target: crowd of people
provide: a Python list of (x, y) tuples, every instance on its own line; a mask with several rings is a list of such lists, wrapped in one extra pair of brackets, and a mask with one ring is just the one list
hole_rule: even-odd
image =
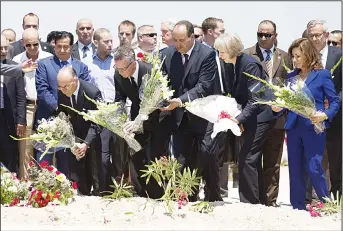
[[(234, 33), (226, 33), (223, 19), (210, 17), (205, 19), (201, 25), (195, 25), (186, 20), (179, 21), (167, 20), (161, 22), (160, 34), (164, 46), (159, 52), (164, 60), (162, 70), (168, 77), (174, 95), (167, 105), (153, 112), (143, 126), (145, 132), (134, 135), (143, 148), (133, 155), (125, 140), (107, 129), (85, 120), (79, 115), (61, 106), (67, 105), (80, 111), (95, 109), (93, 104), (85, 97), (83, 92), (92, 99), (101, 100), (109, 104), (119, 102), (125, 107), (130, 119), (125, 126), (130, 131), (130, 124), (138, 114), (141, 100), (139, 93), (143, 76), (151, 71), (152, 65), (140, 59), (141, 54), (155, 54), (157, 47), (157, 29), (147, 23), (136, 28), (135, 23), (128, 20), (122, 21), (118, 26), (118, 37), (121, 44), (114, 44), (111, 32), (105, 28), (94, 28), (91, 19), (80, 19), (76, 25), (77, 41), (68, 31), (51, 31), (44, 43), (39, 36), (39, 17), (32, 12), (23, 16), (23, 35), (17, 40), (15, 32), (9, 28), (2, 31), (1, 40), (0, 143), (0, 160), (11, 172), (18, 172), (20, 177), (26, 177), (28, 163), (32, 157), (39, 161), (47, 161), (72, 180), (79, 184), (79, 194), (101, 196), (110, 189), (111, 178), (124, 176), (130, 180), (139, 196), (157, 198), (162, 197), (163, 191), (154, 180), (146, 184), (141, 171), (152, 161), (163, 156), (172, 155), (184, 166), (198, 169), (198, 173), (205, 182), (205, 201), (219, 201), (228, 196), (228, 162), (238, 163), (240, 202), (277, 206), (281, 160), (285, 136), (287, 141), (290, 182), (290, 200), (293, 208), (302, 209), (315, 197), (322, 201), (331, 194), (341, 196), (342, 154), (342, 110), (341, 106), (342, 74), (341, 56), (342, 34), (338, 29), (329, 33), (324, 20), (313, 20), (304, 26), (304, 33), (290, 45), (287, 52), (277, 47), (277, 26), (272, 20), (263, 20), (257, 26), (256, 43), (245, 49), (240, 37)], [(257, 82), (243, 73), (248, 73), (277, 84), (283, 84), (288, 78), (296, 76), (304, 82), (314, 97), (317, 113), (307, 119), (285, 109), (255, 104), (257, 96), (251, 89)], [(74, 155), (67, 149), (40, 158), (42, 152), (34, 149), (31, 141), (14, 141), (9, 135), (21, 138), (29, 136), (34, 133), (40, 120), (54, 116), (62, 111), (68, 114), (75, 133), (82, 141)], [(240, 126), (243, 135), (237, 138), (230, 131), (220, 133), (212, 140), (213, 124), (186, 111), (182, 106), (188, 101), (214, 94), (231, 95), (242, 107), (241, 115), (231, 119)], [(313, 123), (325, 121), (326, 131), (317, 135)], [(198, 191), (188, 199), (195, 202), (198, 198)], [(329, 171), (329, 178), (324, 174)]]

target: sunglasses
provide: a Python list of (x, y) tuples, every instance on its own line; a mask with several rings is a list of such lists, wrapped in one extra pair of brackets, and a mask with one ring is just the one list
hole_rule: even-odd
[(260, 38), (266, 37), (264, 38), (270, 39), (273, 35), (274, 34), (267, 33), (257, 32), (257, 36)]
[(201, 36), (199, 35), (194, 34), (195, 39), (196, 38), (199, 38)]
[(146, 34), (141, 34), (143, 35), (150, 36), (148, 37), (153, 37), (157, 36), (157, 33), (150, 33)]
[(327, 43), (327, 44), (329, 47), (332, 43), (332, 46), (335, 46), (335, 48), (338, 44), (338, 42), (328, 40)]
[(36, 43), (32, 44), (26, 44), (25, 46), (26, 48), (30, 48), (31, 46), (36, 47), (40, 46), (39, 45), (39, 43)]

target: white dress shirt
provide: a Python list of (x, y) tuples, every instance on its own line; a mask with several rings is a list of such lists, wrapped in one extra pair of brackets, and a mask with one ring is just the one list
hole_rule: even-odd
[(77, 42), (78, 46), (78, 49), (80, 57), (80, 61), (86, 64), (91, 63), (93, 60), (93, 56), (92, 41), (88, 46), (87, 44), (88, 50), (86, 52), (87, 55), (84, 59), (83, 57), (83, 53), (84, 55), (83, 49), (85, 46), (84, 44), (79, 41)]
[[(37, 94), (35, 82), (35, 76), (36, 70), (34, 70), (34, 71), (26, 73), (25, 72), (24, 79), (26, 95), (26, 99), (28, 100), (32, 100), (33, 101), (37, 99)], [(16, 55), (12, 60), (18, 63), (22, 63), (28, 60), (29, 59), (27, 56), (26, 51)], [(42, 59), (48, 57), (53, 56), (52, 54), (44, 51), (40, 49), (38, 55), (38, 57), (36, 61), (37, 62)]]
[[(77, 83), (78, 84), (76, 89), (73, 94), (75, 97), (75, 102), (77, 103), (78, 94), (80, 85), (80, 83), (78, 80)], [(74, 107), (76, 107), (76, 105), (74, 106), (73, 103), (72, 97), (70, 97), (70, 99), (72, 107)]]
[(325, 67), (327, 62), (328, 54), (328, 45), (326, 45), (320, 52), (321, 60), (323, 67), (324, 69)]
[(4, 99), (3, 90), (4, 92), (3, 83), (4, 79), (3, 75), (0, 75), (0, 88), (1, 86), (0, 93), (1, 91), (0, 99), (1, 99), (0, 103), (0, 107), (1, 109), (4, 108)]
[[(132, 78), (133, 77), (135, 82), (137, 85), (138, 87), (138, 80), (139, 66), (138, 62), (136, 60), (136, 67), (135, 72), (132, 74)], [(130, 80), (131, 82), (131, 79)]]

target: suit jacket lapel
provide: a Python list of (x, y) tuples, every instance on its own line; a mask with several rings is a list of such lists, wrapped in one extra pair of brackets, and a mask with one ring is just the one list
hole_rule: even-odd
[(56, 71), (58, 73), (61, 68), (60, 60), (57, 58), (58, 57), (54, 55), (50, 60), (51, 60), (52, 65)]
[(259, 46), (258, 47), (258, 43), (256, 43), (254, 51), (256, 52), (252, 55), (255, 55), (259, 58), (262, 65), (265, 71), (266, 70), (267, 70), (265, 61), (263, 55)]
[(74, 45), (73, 43), (72, 50), (72, 56), (79, 60), (80, 60), (80, 55), (78, 49), (78, 43), (77, 41)]
[[(194, 62), (198, 59), (199, 43), (197, 42), (195, 42), (195, 44), (190, 56), (189, 59), (185, 72), (184, 78), (182, 79), (182, 83), (184, 86), (184, 81), (190, 71), (191, 68)], [(182, 61), (182, 56), (181, 59)]]
[[(273, 64), (272, 77), (274, 78), (277, 71), (281, 63), (281, 52), (280, 54), (277, 48), (275, 48), (274, 51), (273, 60)], [(279, 77), (281, 76), (276, 76)]]
[(331, 49), (330, 45), (328, 48), (327, 60), (326, 61), (325, 69), (330, 70), (331, 70), (331, 68), (335, 65), (334, 60), (334, 49)]
[(84, 100), (85, 96), (84, 98), (84, 91), (83, 87), (81, 83), (81, 81), (79, 81), (79, 85), (80, 84), (77, 98), (76, 109), (82, 112), (83, 108)]
[(309, 75), (305, 81), (306, 86), (307, 86), (316, 78), (317, 74), (319, 73), (314, 70), (312, 70)]

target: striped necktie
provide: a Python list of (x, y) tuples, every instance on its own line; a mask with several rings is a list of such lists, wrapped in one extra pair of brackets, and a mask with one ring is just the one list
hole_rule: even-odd
[(266, 50), (264, 51), (268, 54), (267, 55), (265, 59), (266, 66), (269, 79), (269, 81), (272, 81), (273, 75), (272, 77), (272, 72), (273, 66), (272, 61), (270, 56), (271, 52), (271, 50)]

